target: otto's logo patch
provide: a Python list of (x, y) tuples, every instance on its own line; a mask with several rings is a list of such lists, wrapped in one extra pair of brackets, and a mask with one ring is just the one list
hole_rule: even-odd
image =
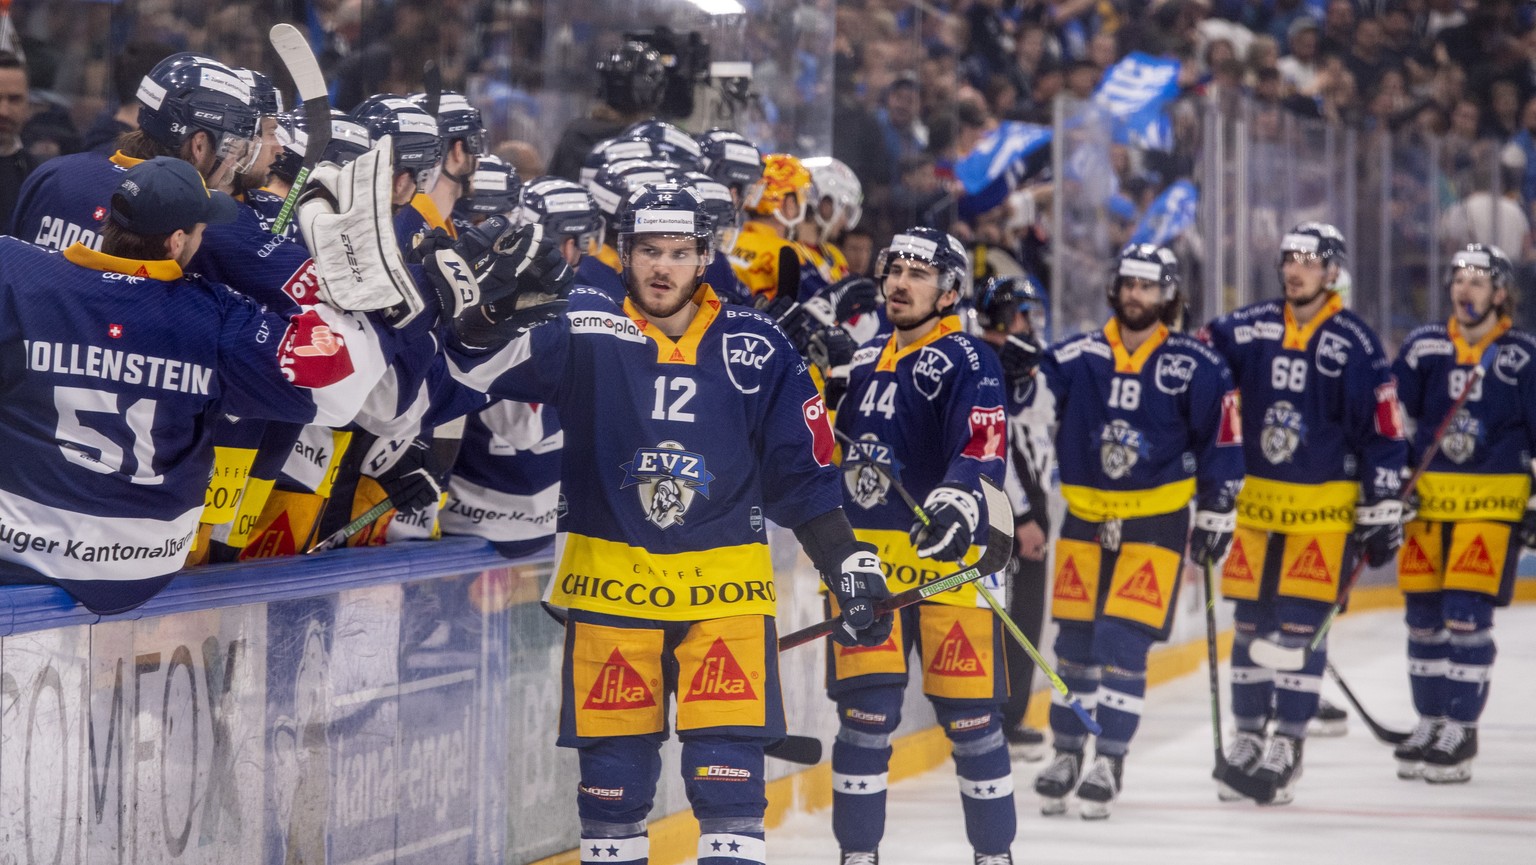
[(1223, 395), (1221, 413), (1221, 419), (1217, 442), (1218, 446), (1242, 445), (1241, 410), (1240, 392), (1234, 389)]
[(969, 414), (970, 438), (961, 455), (981, 461), (1005, 458), (1006, 430), (1006, 412), (1002, 406), (973, 407)]
[(292, 274), (282, 287), (283, 292), (297, 303), (306, 305), (314, 303), (318, 295), (319, 283), (313, 260), (308, 260)]
[(1195, 358), (1181, 354), (1166, 354), (1159, 357), (1155, 369), (1155, 385), (1162, 392), (1169, 395), (1177, 395), (1187, 391), (1194, 377), (1196, 366)]
[(823, 398), (820, 394), (815, 394), (802, 404), (802, 413), (804, 421), (812, 436), (813, 456), (819, 465), (824, 466), (830, 465), (835, 447), (834, 437)]
[(284, 376), (295, 385), (310, 388), (321, 388), (337, 383), (351, 375), (354, 369), (343, 337), (333, 331), (314, 309), (293, 317), (279, 344), (278, 356), (279, 366)]
[(708, 486), (715, 476), (707, 469), (702, 455), (687, 451), (676, 441), (664, 441), (655, 447), (638, 449), (632, 461), (620, 467), (627, 473), (621, 488), (639, 486), (638, 494), (648, 520), (663, 529), (682, 522), (697, 493), (708, 497)]
[(944, 353), (930, 346), (926, 346), (921, 351), (911, 373), (917, 390), (930, 400), (937, 398), (946, 376), (953, 368), (954, 364)]
[(767, 338), (757, 334), (743, 332), (726, 334), (722, 340), (722, 350), (726, 373), (733, 385), (744, 394), (757, 393), (761, 387), (762, 372), (776, 350)]

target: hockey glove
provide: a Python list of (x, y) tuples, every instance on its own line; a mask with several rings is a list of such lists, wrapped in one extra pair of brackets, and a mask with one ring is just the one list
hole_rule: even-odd
[(1528, 500), (1527, 507), (1518, 527), (1519, 537), (1523, 547), (1536, 550), (1536, 495)]
[(1030, 378), (1039, 364), (1041, 356), (1041, 346), (1031, 336), (1020, 334), (1009, 334), (1002, 345), (997, 347), (998, 356), (1007, 381), (1011, 385), (1015, 385)]
[(1197, 566), (1206, 566), (1217, 567), (1225, 558), (1231, 545), (1235, 529), (1235, 511), (1220, 512), (1209, 510), (1197, 510), (1190, 539), (1190, 557)]
[(889, 638), (893, 627), (892, 613), (877, 614), (876, 603), (890, 595), (873, 545), (858, 544), (856, 551), (845, 557), (840, 567), (840, 573), (829, 585), (840, 610), (840, 624), (833, 632), (832, 637), (839, 645), (870, 647), (881, 645)]
[(980, 502), (977, 494), (957, 484), (942, 484), (929, 494), (923, 505), (923, 511), (928, 515), (928, 525), (921, 520), (915, 521), (909, 533), (910, 539), (919, 556), (947, 561), (959, 561), (971, 545), (976, 528), (981, 523)]
[(879, 285), (873, 280), (866, 277), (852, 276), (830, 285), (825, 293), (833, 307), (837, 322), (846, 322), (857, 316), (876, 311), (881, 305)]
[(566, 309), (573, 272), (566, 262), (555, 239), (544, 236), (542, 225), (533, 224), (517, 228), (501, 236), (485, 261), (484, 270), (478, 281), (479, 299), (473, 306), (467, 306), (454, 322), (454, 332), (462, 347), (470, 351), (485, 351), (495, 349), (533, 328), (558, 318)]
[(1353, 537), (1360, 548), (1367, 564), (1373, 567), (1380, 567), (1392, 562), (1403, 541), (1402, 518), (1402, 503), (1396, 499), (1385, 499), (1372, 505), (1360, 505), (1356, 507)]
[(849, 365), (856, 349), (852, 336), (840, 325), (833, 324), (818, 328), (810, 336), (806, 349), (806, 356), (828, 377), (839, 375), (846, 378)]
[(392, 467), (379, 475), (376, 479), (397, 511), (404, 513), (416, 511), (438, 502), (443, 488), (428, 466), (431, 449), (426, 440), (418, 439), (413, 441)]

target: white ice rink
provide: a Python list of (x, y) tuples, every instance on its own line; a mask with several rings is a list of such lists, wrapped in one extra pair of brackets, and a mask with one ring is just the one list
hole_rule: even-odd
[[(1125, 787), (1110, 820), (1093, 822), (1079, 820), (1074, 806), (1065, 817), (1042, 818), (1031, 782), (1044, 763), (1014, 763), (1020, 828), (1013, 849), (1015, 862), (1072, 865), (1232, 865), (1345, 863), (1536, 865), (1536, 604), (1519, 604), (1496, 612), (1494, 632), (1498, 645), (1491, 696), (1481, 723), (1479, 752), (1470, 784), (1441, 786), (1397, 780), (1390, 748), (1375, 740), (1353, 709), (1346, 737), (1309, 739), (1294, 804), (1272, 807), (1218, 802), (1210, 775), (1213, 756), (1205, 669), (1153, 689), (1146, 698), (1146, 714), (1125, 766)], [(880, 850), (882, 865), (970, 865), (971, 851), (965, 837), (952, 761), (891, 788), (886, 836)], [(1405, 632), (1398, 609), (1349, 615), (1339, 619), (1331, 640), (1331, 656), (1345, 680), (1377, 721), (1393, 729), (1410, 730), (1413, 720), (1403, 657)], [(838, 848), (830, 830), (830, 811), (796, 815), (769, 833), (769, 856), (774, 865), (827, 865), (836, 861)], [(1323, 691), (1336, 705), (1347, 705), (1330, 680)], [(1224, 668), (1222, 702), (1227, 703)]]

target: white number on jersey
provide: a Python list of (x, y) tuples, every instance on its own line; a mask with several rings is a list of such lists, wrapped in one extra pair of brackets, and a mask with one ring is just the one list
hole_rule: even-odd
[[(671, 378), (659, 375), (655, 381), (655, 400), (651, 417), (655, 420), (664, 420), (686, 422), (693, 422), (695, 418), (694, 413), (683, 410), (696, 394), (696, 384), (692, 379), (684, 377)], [(676, 394), (668, 405), (667, 400), (668, 391)]]
[(1470, 381), (1473, 390), (1468, 397), (1468, 401), (1475, 401), (1480, 400), (1482, 393), (1482, 377), (1473, 375), (1474, 369), (1453, 368), (1449, 373), (1448, 380), (1448, 396), (1453, 400), (1459, 399)]
[(1280, 356), (1273, 359), (1271, 387), (1276, 390), (1287, 390), (1298, 393), (1302, 392), (1305, 386), (1307, 367), (1304, 359)]
[(1111, 391), (1109, 402), (1109, 407), (1131, 411), (1138, 410), (1140, 399), (1140, 382), (1136, 379), (1115, 377), (1111, 383)]
[[(878, 411), (887, 419), (893, 418), (896, 411), (895, 402), (897, 383), (893, 381), (887, 382), (882, 391), (877, 383), (865, 390), (864, 396), (859, 405), (859, 410), (863, 415), (868, 416)], [(878, 398), (875, 393), (880, 390)]]
[[(122, 415), (132, 436), (129, 446), (136, 464), (130, 479), (133, 483), (144, 485), (158, 485), (165, 479), (153, 470), (154, 452), (153, 430), (156, 401), (145, 397), (130, 403), (125, 411), (119, 411), (117, 394), (102, 390), (58, 385), (55, 389), (55, 405), (58, 416), (56, 435), (61, 451), (67, 460), (95, 472), (106, 474), (122, 472), (125, 448), (100, 429), (89, 425), (85, 415), (93, 414)], [(90, 455), (89, 450), (99, 451), (99, 459)]]

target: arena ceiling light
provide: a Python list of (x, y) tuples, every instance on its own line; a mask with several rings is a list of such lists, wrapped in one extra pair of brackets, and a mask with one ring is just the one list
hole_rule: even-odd
[(714, 16), (745, 14), (745, 7), (736, 0), (688, 0), (704, 13)]

